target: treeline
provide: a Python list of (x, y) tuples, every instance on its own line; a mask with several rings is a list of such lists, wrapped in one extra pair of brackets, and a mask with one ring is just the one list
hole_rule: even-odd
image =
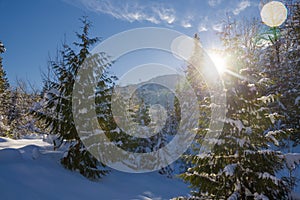
[[(3, 67), (2, 61), (2, 57), (0, 56), (0, 120), (0, 136), (4, 136), (9, 137), (16, 139), (20, 138), (23, 135), (38, 133), (42, 133), (41, 132), (43, 128), (43, 123), (35, 119), (31, 113), (31, 110), (35, 104), (35, 103), (40, 101), (41, 99), (40, 95), (37, 89), (29, 83), (27, 83), (21, 80), (17, 80), (17, 83), (15, 87), (11, 87), (7, 78), (6, 73)], [(5, 53), (6, 49), (2, 42), (0, 40), (0, 55)]]

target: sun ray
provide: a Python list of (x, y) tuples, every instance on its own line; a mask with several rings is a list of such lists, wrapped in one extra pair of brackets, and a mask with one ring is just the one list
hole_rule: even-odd
[(214, 51), (212, 51), (208, 53), (208, 54), (215, 66), (219, 73), (220, 74), (225, 74), (225, 73), (238, 78), (242, 80), (253, 82), (248, 78), (232, 71), (229, 68), (226, 57), (222, 56), (221, 54)]
[(225, 73), (229, 74), (242, 80), (250, 81), (253, 82), (247, 78), (248, 77), (243, 76), (240, 74), (234, 72), (227, 69), (225, 69), (224, 72)]

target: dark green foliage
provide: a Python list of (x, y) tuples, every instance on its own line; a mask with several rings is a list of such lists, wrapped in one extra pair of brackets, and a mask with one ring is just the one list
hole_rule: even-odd
[[(5, 70), (3, 68), (2, 59), (1, 55), (0, 57), (0, 94), (2, 94), (6, 93), (9, 88), (9, 84), (8, 79), (7, 79)], [(5, 52), (6, 50), (4, 46), (0, 40), (0, 55)]]
[(74, 145), (73, 143), (68, 150), (63, 158), (61, 159), (61, 163), (68, 169), (76, 171), (76, 170), (86, 177), (93, 179), (99, 178), (107, 174), (108, 170), (104, 170), (103, 166), (94, 158), (93, 157), (85, 148), (82, 143), (77, 141)]
[[(5, 91), (9, 89), (9, 84), (8, 79), (7, 79), (5, 70), (3, 69), (2, 58), (1, 56), (0, 59), (0, 92), (1, 94), (5, 92)], [(0, 41), (0, 54), (4, 53), (5, 51), (5, 49), (2, 43)]]
[[(258, 28), (253, 24), (244, 24), (237, 26), (237, 22), (229, 22), (221, 34), (221, 38), (224, 42), (225, 50), (230, 56), (230, 74), (222, 74), (225, 82), (227, 105), (227, 110), (226, 117), (222, 133), (219, 138), (204, 138), (208, 130), (201, 127), (211, 119), (209, 114), (210, 104), (209, 96), (203, 98), (199, 98), (200, 110), (203, 114), (200, 118), (200, 127), (197, 139), (198, 147), (196, 144), (194, 151), (199, 153), (195, 155), (189, 155), (185, 157), (193, 166), (180, 176), (191, 184), (193, 199), (259, 199), (265, 197), (269, 199), (286, 199), (288, 195), (288, 187), (284, 177), (278, 177), (278, 172), (284, 168), (284, 159), (283, 154), (270, 148), (270, 144), (276, 144), (277, 140), (270, 136), (269, 131), (277, 117), (276, 113), (272, 113), (267, 106), (275, 100), (274, 94), (264, 95), (267, 88), (259, 80), (263, 78), (257, 57), (260, 52), (251, 39), (256, 35)], [(201, 151), (200, 147), (208, 144), (213, 144), (210, 151)], [(201, 58), (201, 52), (197, 52)], [(201, 59), (197, 61), (201, 63)]]
[[(270, 80), (265, 84), (268, 84), (268, 88), (265, 94), (276, 93), (276, 100), (270, 105), (272, 112), (276, 112), (279, 117), (271, 130), (275, 132), (274, 137), (279, 138), (283, 138), (280, 142), (277, 148), (286, 153), (294, 153), (296, 146), (300, 144), (300, 86), (299, 82), (300, 78), (300, 23), (299, 25), (300, 17), (300, 1), (288, 0), (287, 5), (289, 11), (287, 21), (280, 27), (275, 27), (276, 31), (270, 36), (275, 39), (268, 43), (272, 44), (266, 49), (261, 61), (264, 67), (264, 73)], [(293, 168), (288, 167), (290, 175), (289, 186), (291, 190), (294, 187), (297, 179), (297, 174), (293, 174)], [(276, 32), (277, 37), (274, 36)]]
[(132, 113), (131, 115), (132, 121), (133, 121), (139, 125), (146, 126), (150, 124), (151, 119), (149, 115), (149, 105), (146, 105), (143, 99), (142, 100), (139, 104), (140, 105), (136, 105), (135, 108), (128, 110)]
[(2, 59), (1, 54), (5, 52), (6, 48), (5, 50), (4, 46), (0, 40), (0, 135), (6, 135), (8, 131), (9, 130), (7, 117), (10, 103), (10, 97), (9, 84), (8, 79), (7, 79), (5, 70), (3, 68)]
[[(294, 146), (300, 144), (300, 105), (300, 86), (299, 82), (300, 76), (300, 36), (300, 2), (294, 1), (289, 6), (289, 13), (287, 21), (284, 26), (280, 28), (281, 33), (281, 37), (274, 45), (269, 48), (269, 53), (264, 57), (272, 62), (266, 62), (266, 73), (274, 81), (268, 90), (273, 90), (278, 96), (277, 102), (273, 106), (273, 110), (282, 116), (281, 121), (278, 128), (284, 130), (289, 136), (288, 140), (294, 141)], [(274, 59), (274, 53), (278, 59)], [(278, 51), (275, 51), (277, 47)]]
[[(50, 61), (51, 68), (55, 77), (45, 80), (44, 95), (44, 107), (40, 110), (34, 111), (35, 116), (46, 123), (46, 129), (49, 129), (50, 134), (58, 135), (58, 139), (54, 141), (55, 148), (59, 148), (63, 144), (68, 145), (68, 149), (61, 161), (62, 164), (67, 168), (73, 170), (78, 170), (83, 175), (91, 179), (95, 179), (100, 177), (109, 171), (102, 168), (105, 167), (87, 151), (79, 137), (74, 122), (72, 111), (72, 92), (77, 72), (87, 57), (91, 56), (89, 52), (90, 47), (100, 40), (97, 38), (89, 38), (89, 31), (91, 24), (85, 16), (81, 20), (83, 24), (83, 29), (82, 33), (76, 33), (76, 34), (80, 42), (74, 42), (77, 51), (65, 43), (57, 59)], [(111, 85), (112, 81), (110, 78), (103, 75), (98, 82), (99, 90), (104, 91)], [(98, 104), (104, 103), (108, 101), (107, 97), (96, 100)], [(103, 57), (97, 57), (99, 63), (101, 63), (101, 59), (106, 59)], [(105, 68), (106, 66), (101, 66)]]

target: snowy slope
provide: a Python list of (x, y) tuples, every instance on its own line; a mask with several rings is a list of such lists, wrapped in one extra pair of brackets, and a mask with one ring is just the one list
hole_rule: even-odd
[(122, 200), (137, 199), (144, 200), (153, 199), (157, 200), (164, 199), (168, 199), (178, 196), (186, 196), (189, 192), (187, 185), (176, 179), (170, 179), (160, 175), (157, 172), (145, 174), (129, 174), (116, 171), (113, 171), (98, 182), (89, 181), (78, 173), (67, 170), (62, 167), (59, 162), (62, 152), (56, 151), (52, 151), (52, 146), (41, 139), (29, 139), (13, 140), (5, 138), (0, 138), (0, 199), (11, 200), (17, 199), (28, 200), (35, 200), (39, 199), (48, 200), (60, 200), (71, 199), (76, 200), (87, 199), (91, 200), (95, 199), (106, 200), (118, 199)]

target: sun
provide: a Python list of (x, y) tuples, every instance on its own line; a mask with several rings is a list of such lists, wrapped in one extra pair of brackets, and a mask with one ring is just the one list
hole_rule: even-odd
[(226, 70), (226, 59), (219, 54), (215, 53), (209, 53), (209, 56), (213, 62), (217, 69), (219, 73), (224, 73)]

